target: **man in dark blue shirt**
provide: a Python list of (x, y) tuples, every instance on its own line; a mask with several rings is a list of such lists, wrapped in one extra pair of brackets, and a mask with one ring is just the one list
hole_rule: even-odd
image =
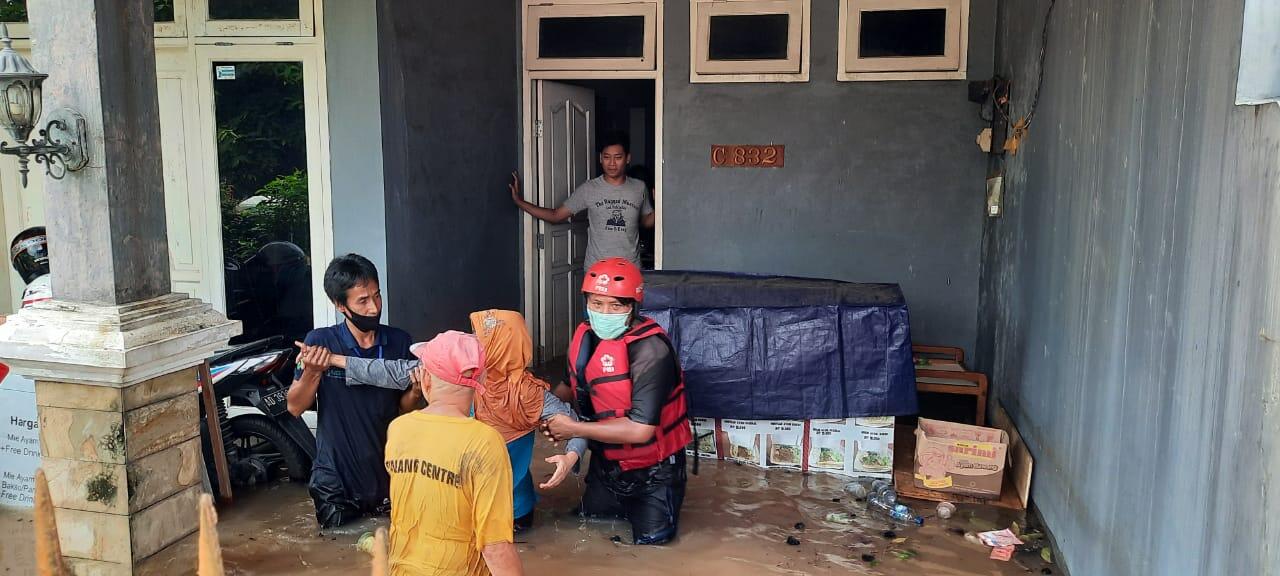
[(389, 508), (389, 478), (383, 464), (388, 425), (402, 410), (413, 410), (422, 398), (417, 386), (406, 392), (373, 387), (347, 387), (343, 370), (329, 367), (328, 357), (331, 353), (365, 358), (410, 359), (411, 338), (405, 331), (380, 324), (382, 300), (376, 267), (360, 255), (349, 254), (337, 258), (329, 264), (324, 277), (324, 291), (346, 320), (338, 324), (314, 330), (307, 335), (287, 401), (290, 413), (300, 415), (318, 400), (317, 450), (309, 486), (320, 527), (336, 527), (367, 514), (385, 513)]

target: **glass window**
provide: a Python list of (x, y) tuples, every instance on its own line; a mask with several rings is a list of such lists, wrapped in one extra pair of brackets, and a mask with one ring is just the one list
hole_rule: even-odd
[[(0, 0), (0, 22), (28, 22), (26, 0)], [(154, 21), (159, 22), (173, 22), (175, 17), (174, 0), (154, 0)]]
[(0, 0), (0, 22), (28, 22), (26, 4), (26, 0)]
[(720, 61), (753, 60), (773, 60), (786, 59), (788, 55), (788, 44), (789, 14), (753, 14), (751, 15), (734, 15), (712, 16), (709, 23), (708, 51), (709, 59)]
[(690, 82), (802, 82), (808, 80), (810, 0), (698, 0), (691, 3), (690, 20)]
[(302, 339), (313, 326), (310, 250), (309, 198), (303, 68), (302, 62), (239, 62), (214, 62), (214, 95), (220, 200), (227, 309), (228, 317), (242, 321), (244, 332), (233, 343), (280, 335), (287, 339)]
[(631, 16), (562, 17), (547, 17), (539, 19), (539, 58), (638, 58), (644, 56), (645, 16), (635, 15)]
[(523, 47), (526, 66), (531, 71), (598, 70), (653, 70), (656, 62), (656, 23), (657, 3), (648, 1), (631, 1), (615, 3), (543, 4), (527, 6), (525, 25), (526, 36)]
[(300, 18), (299, 0), (208, 0), (208, 17), (212, 20), (296, 20)]
[(894, 57), (943, 56), (946, 50), (946, 34), (947, 12), (945, 8), (930, 9), (862, 11), (858, 43), (859, 58)]
[(154, 5), (154, 21), (158, 23), (175, 22), (175, 11), (174, 0), (155, 0)]
[(840, 0), (840, 50), (838, 56), (837, 79), (844, 81), (961, 80), (966, 77), (967, 43), (969, 0)]

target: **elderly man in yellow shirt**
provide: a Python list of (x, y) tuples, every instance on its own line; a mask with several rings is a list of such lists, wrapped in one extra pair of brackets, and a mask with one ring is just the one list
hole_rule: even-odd
[(451, 330), (410, 349), (422, 364), (415, 375), (428, 401), (428, 407), (397, 417), (389, 427), (384, 463), (390, 475), (391, 505), (391, 571), (393, 575), (522, 576), (524, 571), (513, 542), (512, 472), (503, 438), (495, 429), (470, 417), (474, 394), (483, 390), (485, 362), (482, 346), (474, 336)]

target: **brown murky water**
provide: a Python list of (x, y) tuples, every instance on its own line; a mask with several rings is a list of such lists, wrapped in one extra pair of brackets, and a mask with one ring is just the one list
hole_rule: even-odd
[[(649, 574), (707, 576), (770, 574), (814, 574), (993, 575), (1040, 573), (1045, 565), (1037, 554), (1020, 553), (1012, 563), (988, 559), (989, 548), (968, 543), (958, 531), (980, 531), (1024, 522), (1021, 514), (985, 507), (963, 505), (951, 520), (929, 518), (923, 528), (903, 527), (866, 515), (865, 507), (841, 491), (844, 481), (837, 477), (761, 470), (729, 463), (702, 461), (701, 475), (690, 477), (679, 539), (666, 547), (631, 547), (629, 526), (625, 522), (585, 521), (569, 516), (583, 487), (574, 478), (550, 493), (545, 492), (536, 512), (536, 528), (516, 538), (527, 573), (537, 575)], [(314, 575), (367, 574), (370, 557), (354, 548), (358, 537), (384, 521), (370, 519), (335, 530), (317, 530), (305, 486), (283, 483), (241, 494), (234, 506), (220, 510), (220, 533), (228, 575)], [(0, 530), (13, 537), (0, 540), (2, 574), (30, 574), (32, 526), (28, 515), (0, 511)], [(826, 522), (828, 512), (853, 512), (853, 526)], [(550, 466), (535, 458), (535, 476), (549, 475)], [(891, 528), (907, 541), (896, 545), (882, 533)], [(903, 561), (893, 555), (893, 550), (911, 550), (917, 556)], [(933, 513), (932, 503), (917, 503), (927, 518)], [(795, 547), (785, 542), (790, 535), (801, 541)], [(863, 561), (863, 554), (874, 554), (874, 562)], [(624, 543), (610, 541), (616, 534)], [(540, 454), (550, 449), (540, 444)]]

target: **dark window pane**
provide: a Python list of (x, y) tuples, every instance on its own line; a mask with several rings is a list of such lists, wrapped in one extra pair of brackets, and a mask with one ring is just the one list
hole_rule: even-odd
[(215, 62), (213, 81), (227, 314), (243, 323), (243, 335), (233, 339), (231, 343), (245, 342), (276, 335), (284, 336), (286, 342), (303, 337), (313, 327), (309, 251), (309, 207), (306, 129), (302, 64), (298, 62)]
[(539, 58), (638, 58), (643, 56), (644, 34), (644, 16), (600, 16), (596, 17), (559, 17), (543, 18), (539, 20)]
[(759, 60), (783, 60), (787, 58), (789, 14), (759, 14), (757, 15), (737, 15), (711, 16), (709, 24), (708, 55), (711, 61)]
[(209, 18), (215, 20), (294, 20), (299, 19), (299, 4), (297, 0), (210, 0), (208, 6)]
[(27, 22), (28, 20), (26, 4), (26, 0), (0, 0), (0, 22)]
[(154, 21), (159, 23), (170, 22), (174, 22), (174, 0), (155, 0), (154, 5)]
[(863, 58), (941, 56), (945, 55), (946, 23), (946, 9), (866, 11), (861, 13), (861, 26), (859, 40), (859, 56)]
[[(0, 22), (27, 22), (28, 18), (25, 0), (0, 0)], [(154, 0), (154, 22), (174, 22), (174, 0)]]

